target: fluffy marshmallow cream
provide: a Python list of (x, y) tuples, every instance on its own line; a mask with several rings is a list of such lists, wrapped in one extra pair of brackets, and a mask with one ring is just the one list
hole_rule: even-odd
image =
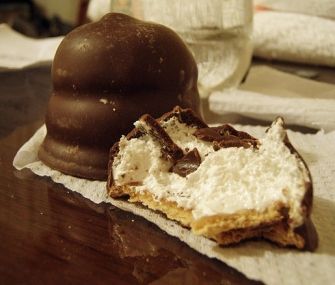
[[(133, 191), (149, 191), (157, 200), (164, 199), (175, 202), (180, 207), (191, 210), (195, 219), (218, 214), (231, 214), (243, 210), (253, 209), (261, 212), (273, 203), (280, 201), (289, 206), (290, 210), (289, 215), (292, 221), (292, 227), (302, 224), (301, 202), (305, 194), (305, 183), (309, 181), (308, 173), (304, 164), (296, 155), (291, 153), (283, 141), (286, 135), (282, 119), (277, 119), (260, 142), (259, 148), (250, 148), (236, 147), (224, 148), (214, 151), (211, 143), (203, 141), (192, 135), (196, 129), (181, 123), (176, 118), (172, 118), (162, 124), (162, 126), (176, 144), (186, 152), (196, 147), (200, 154), (202, 162), (196, 171), (184, 177), (169, 171), (171, 163), (161, 157), (161, 145), (152, 137), (148, 135), (128, 140), (122, 136), (119, 145), (119, 152), (113, 162), (113, 175), (115, 184), (119, 186), (133, 182), (139, 182), (140, 186), (131, 186)], [(138, 126), (144, 123), (137, 121), (134, 126)]]

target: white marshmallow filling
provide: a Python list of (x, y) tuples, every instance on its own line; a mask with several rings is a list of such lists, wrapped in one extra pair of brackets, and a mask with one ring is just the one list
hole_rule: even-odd
[[(202, 161), (197, 170), (184, 177), (169, 171), (173, 163), (164, 159), (161, 154), (161, 146), (156, 139), (147, 134), (137, 138), (128, 139), (123, 136), (119, 143), (119, 151), (113, 162), (113, 178), (116, 186), (126, 185), (132, 182), (138, 182), (139, 186), (130, 186), (132, 191), (141, 192), (146, 191), (152, 194), (157, 201), (164, 199), (175, 202), (179, 207), (191, 210), (194, 219), (220, 214), (233, 214), (243, 210), (255, 210), (261, 212), (274, 203), (281, 202), (289, 208), (290, 225), (295, 227), (303, 223), (303, 214), (301, 210), (301, 203), (306, 191), (305, 183), (309, 181), (308, 173), (304, 164), (296, 155), (291, 153), (283, 141), (286, 135), (281, 118), (275, 121), (264, 137), (260, 141), (259, 148), (250, 148), (236, 147), (224, 148), (214, 151), (212, 143), (201, 140), (193, 135), (196, 129), (180, 122), (174, 117), (161, 124), (171, 138), (185, 153), (194, 148), (198, 149)], [(143, 122), (137, 121), (134, 126), (140, 126)]]

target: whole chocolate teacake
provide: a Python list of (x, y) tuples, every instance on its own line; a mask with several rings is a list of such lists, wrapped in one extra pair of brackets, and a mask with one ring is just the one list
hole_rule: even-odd
[(75, 29), (66, 36), (57, 50), (52, 67), (53, 88), (46, 115), (47, 135), (39, 150), (39, 158), (47, 165), (64, 173), (79, 177), (98, 180), (106, 180), (109, 149), (123, 134), (127, 134), (133, 127), (132, 123), (142, 114), (148, 113), (156, 117), (178, 105), (187, 108), (191, 108), (199, 114), (199, 98), (197, 86), (198, 71), (194, 58), (184, 43), (176, 33), (167, 27), (149, 22), (144, 22), (122, 14), (111, 13), (104, 16), (100, 21), (84, 25)]

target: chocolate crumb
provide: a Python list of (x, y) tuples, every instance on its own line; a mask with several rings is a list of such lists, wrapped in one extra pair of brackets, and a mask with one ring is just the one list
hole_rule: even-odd
[(229, 140), (214, 141), (213, 144), (213, 149), (216, 151), (222, 148), (239, 147), (248, 148), (253, 147), (257, 147), (257, 142), (256, 140), (240, 139), (227, 139)]
[(198, 168), (201, 163), (201, 158), (197, 149), (195, 147), (193, 150), (184, 155), (181, 159), (177, 160), (173, 167), (172, 166), (171, 171), (183, 177), (185, 177), (189, 174), (197, 170)]

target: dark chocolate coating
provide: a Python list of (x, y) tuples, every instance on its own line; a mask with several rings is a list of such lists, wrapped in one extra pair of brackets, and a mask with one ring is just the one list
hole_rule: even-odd
[(161, 25), (141, 21), (122, 14), (110, 13), (97, 22), (84, 25), (74, 30), (64, 38), (56, 53), (52, 68), (53, 91), (49, 103), (46, 117), (47, 135), (39, 151), (39, 156), (42, 161), (53, 168), (68, 174), (85, 178), (103, 180), (107, 178), (108, 150), (123, 134), (127, 134), (133, 127), (133, 122), (146, 112), (156, 118), (178, 105), (185, 108), (190, 108), (199, 114), (199, 97), (197, 87), (197, 68), (194, 58), (184, 43), (175, 32)]
[(303, 198), (301, 206), (304, 213), (305, 219), (302, 225), (295, 229), (295, 233), (301, 236), (304, 240), (304, 250), (310, 251), (314, 251), (318, 246), (319, 241), (317, 232), (315, 227), (311, 219), (311, 216), (313, 204), (313, 186), (312, 177), (307, 165), (303, 158), (294, 147), (291, 143), (287, 135), (286, 135), (284, 140), (285, 144), (289, 149), (291, 153), (295, 155), (300, 159), (307, 169), (310, 182), (305, 182), (305, 186), (306, 190), (304, 198)]
[(194, 148), (194, 149), (185, 154), (181, 159), (177, 160), (173, 166), (170, 171), (171, 171), (183, 177), (185, 177), (191, 173), (197, 170), (201, 163), (201, 158), (197, 148)]

